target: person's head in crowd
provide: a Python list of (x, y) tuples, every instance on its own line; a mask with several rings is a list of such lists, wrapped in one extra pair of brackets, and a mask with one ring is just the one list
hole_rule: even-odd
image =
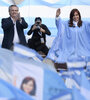
[(36, 85), (35, 80), (31, 77), (25, 77), (22, 82), (21, 85), (21, 90), (22, 90), (28, 94), (34, 96), (36, 93)]
[(78, 27), (82, 26), (81, 14), (80, 14), (79, 10), (75, 8), (76, 9), (72, 9), (70, 13), (70, 17), (69, 24), (70, 27), (74, 27), (73, 22), (73, 21), (78, 23), (78, 25), (77, 23)]
[(9, 14), (12, 18), (16, 17), (19, 12), (19, 9), (17, 5), (10, 5), (9, 8)]
[(35, 24), (37, 25), (41, 25), (42, 21), (43, 20), (39, 17), (36, 17), (35, 20)]

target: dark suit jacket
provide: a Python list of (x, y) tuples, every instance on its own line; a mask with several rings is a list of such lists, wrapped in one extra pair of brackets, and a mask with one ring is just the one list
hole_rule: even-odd
[(36, 41), (34, 42), (40, 42), (41, 41), (40, 38), (43, 38), (45, 43), (46, 43), (46, 35), (51, 35), (51, 33), (47, 27), (47, 26), (43, 24), (42, 23), (40, 27), (44, 29), (45, 31), (45, 33), (42, 33), (42, 36), (38, 34), (38, 30), (36, 29), (33, 31), (32, 32), (33, 24), (27, 34), (30, 35), (33, 33), (32, 38), (34, 40)]
[[(2, 43), (2, 48), (10, 49), (13, 44), (14, 32), (14, 26), (13, 22), (10, 17), (6, 18), (3, 18), (2, 20), (2, 24), (1, 22), (4, 34), (3, 40)], [(28, 27), (28, 25), (25, 21), (23, 17), (22, 19), (22, 23), (19, 22), (21, 21), (17, 21), (16, 24), (17, 32), (19, 37), (20, 43), (20, 44), (25, 45), (26, 45), (26, 42), (24, 33), (24, 29)]]

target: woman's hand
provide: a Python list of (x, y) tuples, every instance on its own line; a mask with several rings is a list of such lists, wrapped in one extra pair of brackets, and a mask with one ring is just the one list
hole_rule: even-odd
[(60, 8), (58, 8), (56, 12), (56, 17), (58, 17), (59, 16), (61, 12)]

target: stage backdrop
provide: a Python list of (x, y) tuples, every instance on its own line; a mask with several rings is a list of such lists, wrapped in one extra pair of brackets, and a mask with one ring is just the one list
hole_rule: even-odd
[(78, 8), (80, 10), (81, 14), (83, 20), (87, 20), (90, 21), (90, 0), (0, 0), (0, 14), (1, 12), (0, 17), (0, 34), (3, 34), (3, 32), (1, 28), (1, 20), (3, 17), (7, 17), (9, 16), (8, 13), (8, 6), (12, 4), (17, 4), (20, 8), (20, 12), (21, 16), (25, 17), (26, 20), (29, 26), (25, 31), (25, 35), (29, 29), (34, 22), (34, 18), (40, 16), (42, 18), (42, 22), (48, 26), (52, 34), (52, 36), (56, 36), (57, 32), (57, 30), (55, 24), (55, 16), (56, 10), (57, 8), (61, 8), (61, 18), (65, 20), (69, 18), (69, 14), (72, 8)]

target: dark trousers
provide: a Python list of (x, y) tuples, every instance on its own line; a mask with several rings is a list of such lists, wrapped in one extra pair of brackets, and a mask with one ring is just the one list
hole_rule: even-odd
[(45, 43), (41, 43), (40, 41), (36, 41), (32, 39), (29, 39), (28, 42), (28, 46), (33, 49), (37, 51), (41, 51), (46, 55), (47, 55), (49, 50)]

